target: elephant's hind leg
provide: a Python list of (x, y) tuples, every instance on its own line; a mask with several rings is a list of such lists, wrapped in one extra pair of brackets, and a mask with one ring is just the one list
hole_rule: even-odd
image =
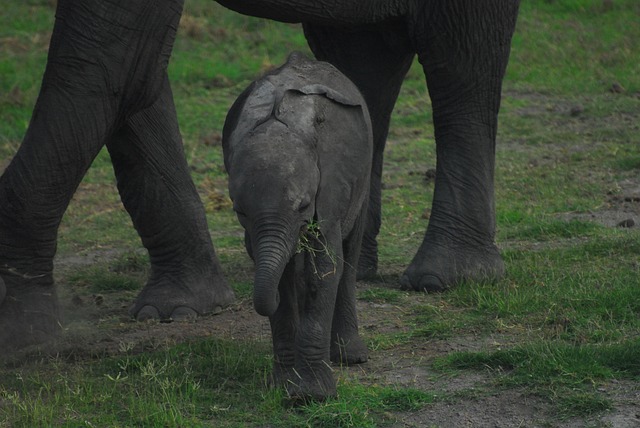
[(436, 177), (431, 217), (422, 245), (401, 279), (404, 288), (420, 291), (441, 291), (461, 281), (496, 280), (504, 274), (504, 265), (495, 242), (494, 174), (497, 121), (502, 81), (508, 58), (510, 41), (517, 11), (517, 2), (505, 1), (476, 2), (461, 0), (453, 0), (436, 7), (430, 3), (426, 4), (422, 21), (413, 29), (420, 61), (423, 65), (432, 102), (437, 154)]
[(161, 95), (154, 104), (132, 115), (120, 131), (107, 143), (116, 175), (121, 198), (150, 256), (151, 266), (150, 278), (131, 309), (131, 314), (141, 320), (152, 318), (164, 320), (178, 319), (215, 312), (230, 304), (234, 298), (233, 292), (223, 277), (222, 272), (209, 235), (204, 208), (190, 176), (182, 145), (169, 82), (166, 76)]

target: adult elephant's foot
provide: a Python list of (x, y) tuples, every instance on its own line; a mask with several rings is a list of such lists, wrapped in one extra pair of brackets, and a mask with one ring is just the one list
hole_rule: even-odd
[(376, 239), (365, 236), (362, 241), (361, 250), (358, 260), (357, 273), (356, 280), (365, 280), (374, 278), (376, 276), (378, 268), (378, 248)]
[(463, 281), (477, 282), (482, 281), (496, 281), (503, 277), (505, 272), (505, 266), (497, 248), (493, 243), (482, 246), (465, 246), (443, 245), (434, 244), (425, 239), (422, 245), (403, 275), (400, 280), (401, 288), (405, 290), (411, 290), (427, 292), (441, 292)]
[(188, 272), (154, 271), (145, 286), (130, 309), (130, 315), (139, 321), (154, 319), (162, 321), (174, 321), (194, 319), (198, 316), (217, 313), (232, 303), (235, 298), (234, 293), (216, 266), (208, 269), (201, 266)]
[(366, 345), (359, 335), (357, 333), (346, 336), (346, 335), (337, 334), (332, 342), (330, 352), (330, 360), (335, 363), (348, 365), (364, 363), (368, 360), (368, 350)]
[(45, 275), (33, 277), (27, 274), (21, 274), (13, 269), (3, 269), (0, 279), (0, 357), (8, 355), (27, 346), (41, 344), (53, 339), (61, 330), (59, 306), (51, 275)]
[(312, 401), (323, 401), (329, 398), (336, 396), (337, 392), (336, 384), (331, 367), (328, 362), (322, 361), (302, 367), (295, 368), (274, 364), (273, 380), (274, 386), (283, 388), (286, 392), (289, 399), (295, 404), (303, 404)]
[(377, 251), (365, 253), (363, 250), (358, 260), (357, 274), (356, 279), (359, 280), (366, 280), (374, 278), (376, 276), (378, 267), (378, 262)]

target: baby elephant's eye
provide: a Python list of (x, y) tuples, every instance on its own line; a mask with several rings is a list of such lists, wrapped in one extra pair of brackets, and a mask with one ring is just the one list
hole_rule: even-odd
[(309, 208), (311, 204), (311, 202), (310, 198), (307, 197), (303, 199), (302, 200), (297, 210), (299, 212), (297, 213), (302, 213), (306, 212)]
[(299, 208), (298, 207), (298, 212), (300, 213), (304, 213), (309, 209), (310, 205), (310, 203), (309, 202), (301, 204)]

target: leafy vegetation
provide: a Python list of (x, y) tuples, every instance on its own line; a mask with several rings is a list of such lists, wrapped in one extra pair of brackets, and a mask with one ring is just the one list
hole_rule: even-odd
[[(267, 387), (271, 362), (268, 327), (198, 333), (198, 323), (181, 326), (130, 323), (125, 311), (147, 275), (147, 259), (117, 193), (107, 151), (101, 151), (77, 192), (61, 224), (57, 279), (64, 308), (71, 313), (65, 325), (67, 340), (57, 353), (31, 353), (0, 368), (0, 426), (178, 426), (369, 427), (392, 424), (399, 414), (414, 414), (442, 403), (471, 402), (483, 394), (517, 388), (550, 404), (554, 418), (599, 415), (614, 410), (619, 403), (606, 392), (612, 382), (630, 382), (637, 392), (640, 375), (640, 228), (615, 226), (640, 212), (634, 189), (640, 186), (640, 135), (638, 122), (640, 79), (636, 42), (640, 37), (638, 0), (523, 0), (505, 84), (498, 139), (496, 180), (497, 240), (507, 264), (507, 276), (496, 284), (463, 284), (441, 295), (420, 295), (397, 290), (397, 279), (419, 245), (428, 220), (433, 186), (429, 172), (436, 166), (429, 97), (419, 63), (414, 64), (407, 77), (394, 113), (385, 158), (379, 279), (362, 284), (359, 296), (362, 329), (371, 349), (373, 360), (364, 369), (333, 368), (340, 382), (338, 399), (289, 408), (282, 393)], [(211, 233), (226, 274), (240, 300), (223, 322), (239, 323), (251, 291), (251, 262), (244, 252), (242, 230), (228, 204), (219, 133), (228, 107), (247, 84), (270, 67), (280, 64), (293, 49), (308, 52), (300, 27), (244, 17), (227, 11), (209, 0), (188, 1), (169, 69), (188, 161), (207, 210)], [(54, 13), (50, 0), (9, 1), (0, 18), (0, 170), (18, 148), (29, 121), (44, 68)], [(488, 384), (455, 392), (433, 382), (408, 386), (380, 374), (404, 357), (427, 376), (461, 379), (480, 370), (491, 379)], [(169, 332), (192, 331), (194, 336), (175, 340)], [(152, 336), (157, 329), (169, 338)], [(98, 345), (113, 343), (108, 351)], [(76, 265), (74, 259), (91, 260)]]
[[(337, 266), (337, 256), (333, 250), (327, 246), (325, 237), (322, 234), (320, 221), (310, 220), (300, 232), (298, 242), (296, 248), (296, 253), (306, 253), (311, 264), (314, 275), (321, 279), (325, 276), (335, 274)], [(321, 257), (329, 260), (323, 271), (316, 263), (316, 260)]]

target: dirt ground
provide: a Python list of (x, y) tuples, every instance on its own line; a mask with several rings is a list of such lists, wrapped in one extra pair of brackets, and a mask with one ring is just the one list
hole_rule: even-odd
[[(627, 428), (640, 427), (640, 384), (632, 382), (612, 381), (598, 390), (614, 403), (614, 408), (609, 412), (589, 418), (558, 420), (553, 407), (553, 398), (536, 396), (519, 389), (497, 389), (491, 372), (464, 371), (454, 376), (435, 371), (429, 367), (434, 358), (456, 351), (495, 350), (513, 340), (507, 334), (490, 336), (469, 336), (423, 341), (413, 345), (402, 345), (383, 350), (371, 350), (369, 362), (350, 368), (335, 367), (338, 374), (357, 378), (362, 383), (408, 387), (449, 397), (426, 405), (418, 411), (394, 413), (392, 427), (493, 427), (497, 428), (516, 427), (606, 427)], [(84, 359), (100, 356), (149, 351), (200, 337), (237, 338), (269, 341), (270, 335), (268, 320), (256, 314), (249, 299), (240, 300), (218, 314), (201, 318), (194, 322), (168, 323), (135, 323), (127, 317), (127, 302), (111, 295), (83, 297), (62, 294), (62, 300), (67, 314), (66, 331), (58, 345), (58, 352), (70, 359)], [(397, 314), (409, 311), (406, 307), (359, 300), (358, 305), (361, 329), (365, 335), (400, 332), (409, 328)], [(98, 258), (103, 261), (118, 255), (113, 249), (105, 252), (57, 259), (58, 273), (90, 264)], [(412, 305), (437, 304), (437, 296), (418, 294), (411, 297)], [(381, 283), (359, 282), (360, 291), (372, 287), (380, 287)], [(386, 287), (394, 288), (398, 285), (387, 280)]]

